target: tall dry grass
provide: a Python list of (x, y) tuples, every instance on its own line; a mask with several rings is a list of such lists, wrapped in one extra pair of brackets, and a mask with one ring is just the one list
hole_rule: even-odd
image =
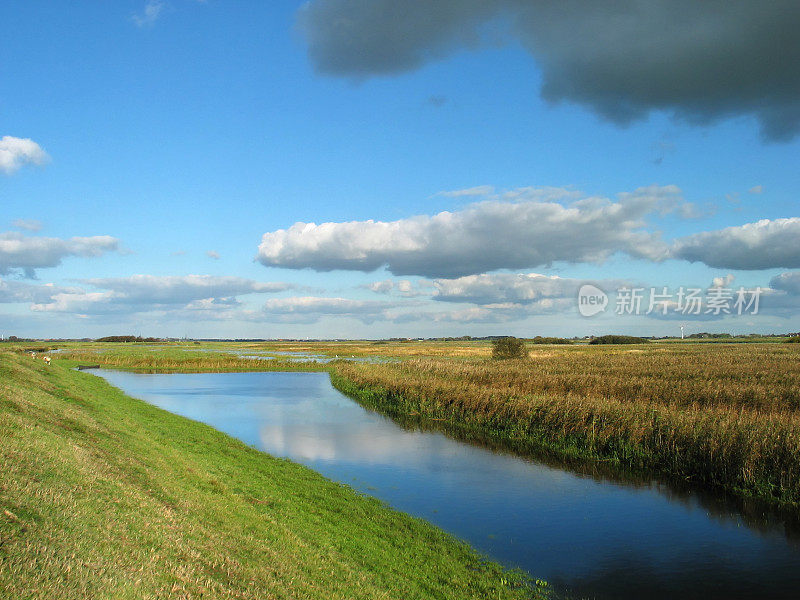
[(741, 494), (800, 504), (800, 352), (786, 345), (660, 346), (636, 349), (550, 348), (532, 352), (530, 360), (501, 362), (424, 359), (385, 364), (336, 364), (333, 380), (339, 388), (390, 414), (420, 414), (483, 431), (506, 440), (516, 448), (611, 460), (621, 465), (721, 487)]

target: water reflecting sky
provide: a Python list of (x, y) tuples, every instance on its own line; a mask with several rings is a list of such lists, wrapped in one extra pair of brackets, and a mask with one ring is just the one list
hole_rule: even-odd
[(331, 387), (327, 373), (241, 373), (142, 375), (109, 371), (94, 371), (128, 393), (165, 409), (211, 425), (273, 455), (287, 457), (382, 500), (399, 509), (424, 518), (468, 541), (472, 546), (509, 566), (518, 566), (580, 597), (613, 598), (800, 598), (800, 546), (787, 536), (779, 519), (766, 520), (754, 528), (735, 509), (711, 504), (690, 493), (677, 494), (660, 485), (634, 485), (589, 477), (456, 441), (438, 433), (403, 429), (390, 420), (366, 410)]

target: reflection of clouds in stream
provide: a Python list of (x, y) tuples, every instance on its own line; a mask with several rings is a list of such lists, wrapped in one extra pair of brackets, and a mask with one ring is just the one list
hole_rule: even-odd
[(374, 423), (352, 424), (333, 423), (311, 424), (265, 424), (260, 427), (260, 438), (265, 450), (273, 454), (310, 461), (322, 460), (369, 464), (428, 463), (434, 457), (440, 458), (458, 454), (458, 448), (446, 448), (447, 444), (434, 444), (440, 448), (432, 449), (430, 440), (425, 440), (426, 434), (418, 433), (406, 433), (402, 435), (376, 435)]
[[(512, 495), (536, 496), (556, 494), (569, 496), (571, 502), (580, 502), (598, 483), (578, 477), (573, 474), (522, 459), (459, 443), (439, 433), (401, 429), (383, 417), (365, 410), (347, 400), (344, 406), (326, 406), (322, 411), (318, 399), (312, 401), (303, 400), (289, 405), (272, 406), (259, 427), (259, 438), (263, 449), (268, 453), (306, 462), (319, 461), (400, 468), (410, 476), (429, 480), (434, 488), (449, 488), (468, 484), (474, 496), (496, 495), (498, 485), (504, 488)], [(475, 486), (476, 477), (484, 484)]]

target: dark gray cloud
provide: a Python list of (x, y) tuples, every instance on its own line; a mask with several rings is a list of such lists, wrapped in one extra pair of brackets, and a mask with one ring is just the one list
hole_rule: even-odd
[(666, 110), (692, 123), (706, 123), (735, 115), (752, 115), (759, 119), (764, 138), (785, 141), (800, 132), (800, 35), (800, 4), (795, 0), (756, 2), (749, 0), (604, 0), (589, 3), (584, 0), (431, 0), (311, 0), (298, 12), (298, 26), (306, 37), (310, 59), (320, 73), (357, 79), (409, 71), (462, 49), (517, 40), (533, 55), (542, 72), (542, 97), (551, 102), (570, 101), (582, 104), (615, 123), (626, 124), (654, 110)]
[(730, 227), (720, 230), (694, 234), (680, 239), (675, 242), (670, 254), (674, 258), (695, 262), (701, 262), (711, 267), (729, 269), (752, 270), (776, 268), (800, 268), (800, 217), (770, 220), (766, 219), (740, 226)]
[(657, 211), (674, 211), (680, 204), (680, 190), (674, 186), (653, 186), (620, 195), (618, 201), (597, 197), (584, 197), (563, 205), (564, 190), (524, 190), (513, 192), (514, 201), (494, 200), (476, 203), (457, 211), (414, 217), (391, 222), (365, 221), (334, 223), (297, 223), (291, 227), (263, 234), (257, 257), (265, 266), (328, 271), (337, 269), (371, 271), (385, 266), (395, 275), (451, 278), (497, 270), (533, 268), (557, 262), (601, 262), (616, 252), (656, 260), (665, 257), (667, 249), (656, 233), (643, 231), (645, 217)]
[(800, 271), (795, 271), (793, 272), (786, 272), (772, 278), (770, 282), (770, 288), (780, 291), (792, 296), (800, 297)]

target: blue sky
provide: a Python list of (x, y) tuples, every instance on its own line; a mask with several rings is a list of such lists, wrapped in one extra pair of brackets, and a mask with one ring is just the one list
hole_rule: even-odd
[[(769, 40), (783, 39), (777, 29), (758, 39), (750, 24), (795, 23), (798, 10), (734, 17), (698, 14), (691, 41), (630, 42), (630, 31), (607, 28), (588, 50), (580, 28), (611, 17), (601, 7), (564, 13), (517, 0), (451, 2), (431, 13), (430, 4), (413, 1), (400, 10), (381, 0), (315, 0), (311, 2), (137, 1), (121, 2), (6, 2), (0, 8), (4, 36), (0, 75), (0, 334), (25, 336), (86, 337), (115, 334), (212, 337), (364, 337), (509, 334), (518, 335), (673, 334), (683, 322), (689, 331), (797, 331), (800, 307), (800, 260), (798, 75), (781, 65), (798, 53), (796, 38), (775, 49)], [(727, 289), (764, 287), (759, 315), (618, 315), (614, 310), (616, 287), (711, 287), (715, 278)], [(577, 312), (577, 289), (588, 281), (611, 294), (607, 312), (587, 319)], [(632, 3), (625, 26), (645, 38), (648, 28), (675, 31), (667, 16)], [(327, 226), (292, 228), (298, 222)]]

